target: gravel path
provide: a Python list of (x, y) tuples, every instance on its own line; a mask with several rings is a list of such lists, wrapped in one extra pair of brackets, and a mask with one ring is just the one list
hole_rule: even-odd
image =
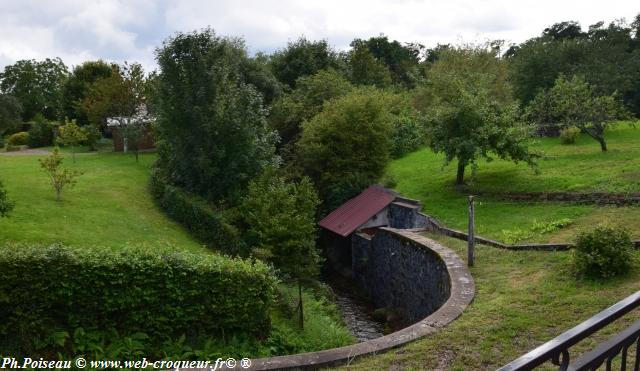
[(49, 151), (40, 149), (24, 149), (26, 150), (7, 152), (0, 152), (0, 156), (16, 156), (35, 155), (46, 155), (50, 153)]

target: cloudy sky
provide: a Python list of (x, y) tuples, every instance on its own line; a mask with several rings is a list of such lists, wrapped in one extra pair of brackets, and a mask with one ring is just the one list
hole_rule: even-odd
[(48, 57), (60, 57), (68, 65), (75, 65), (85, 60), (100, 58), (114, 62), (138, 61), (148, 68), (155, 68), (154, 50), (165, 39), (177, 31), (188, 31), (210, 26), (220, 34), (244, 37), (251, 52), (261, 51), (270, 52), (303, 35), (310, 39), (327, 39), (335, 48), (345, 49), (353, 38), (366, 38), (382, 34), (404, 42), (419, 42), (429, 47), (437, 44), (503, 39), (517, 43), (537, 35), (547, 26), (560, 21), (578, 20), (584, 28), (600, 20), (608, 22), (621, 18), (631, 21), (640, 10), (640, 3), (628, 0), (590, 1), (540, 0), (532, 1), (484, 0), (227, 0), (0, 0), (0, 69), (20, 59), (42, 59)]

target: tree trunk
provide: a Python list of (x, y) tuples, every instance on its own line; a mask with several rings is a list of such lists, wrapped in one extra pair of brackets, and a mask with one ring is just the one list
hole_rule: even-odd
[(456, 185), (463, 185), (464, 183), (464, 173), (466, 165), (466, 163), (462, 161), (458, 160), (457, 170)]
[(72, 153), (72, 159), (73, 163), (77, 162), (75, 160), (75, 147), (73, 146), (71, 147)]
[(299, 279), (298, 281), (298, 285), (299, 301), (299, 305), (298, 303), (299, 309), (299, 323), (300, 329), (304, 329), (304, 323), (303, 308), (302, 289), (301, 283)]
[(56, 201), (60, 201), (61, 199), (61, 189), (56, 189)]
[(600, 137), (597, 139), (600, 144), (602, 153), (607, 151), (607, 146), (604, 137)]
[(140, 162), (139, 161), (139, 157), (138, 154), (139, 156), (138, 150), (135, 150), (135, 155), (136, 163)]

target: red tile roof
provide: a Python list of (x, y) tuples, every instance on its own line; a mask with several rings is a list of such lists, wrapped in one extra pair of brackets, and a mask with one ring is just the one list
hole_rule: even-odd
[(332, 212), (318, 223), (322, 227), (344, 237), (352, 233), (359, 227), (364, 224), (371, 218), (391, 203), (397, 197), (394, 193), (380, 186), (371, 186), (358, 195), (351, 199)]

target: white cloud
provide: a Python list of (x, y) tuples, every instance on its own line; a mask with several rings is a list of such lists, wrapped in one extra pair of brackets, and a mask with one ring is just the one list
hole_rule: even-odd
[(490, 39), (503, 39), (514, 42), (520, 42), (537, 35), (546, 27), (554, 23), (567, 20), (578, 20), (585, 29), (589, 25), (601, 20), (608, 22), (624, 17), (631, 20), (640, 10), (633, 2), (621, 0), (599, 1), (567, 1), (547, 0), (525, 1), (489, 0), (266, 0), (186, 0), (180, 1), (158, 0), (107, 0), (93, 1), (71, 0), (0, 0), (0, 68), (19, 59), (54, 57), (59, 56), (69, 65), (78, 64), (84, 60), (100, 58), (116, 62), (139, 61), (148, 69), (155, 66), (153, 50), (176, 31), (190, 31), (209, 26), (213, 27), (219, 34), (244, 37), (251, 51), (271, 51), (286, 46), (286, 42), (303, 35), (311, 39), (326, 39), (335, 47), (345, 49), (353, 38), (366, 38), (383, 33), (391, 38), (406, 42), (419, 42), (427, 46), (463, 41), (482, 41)]

